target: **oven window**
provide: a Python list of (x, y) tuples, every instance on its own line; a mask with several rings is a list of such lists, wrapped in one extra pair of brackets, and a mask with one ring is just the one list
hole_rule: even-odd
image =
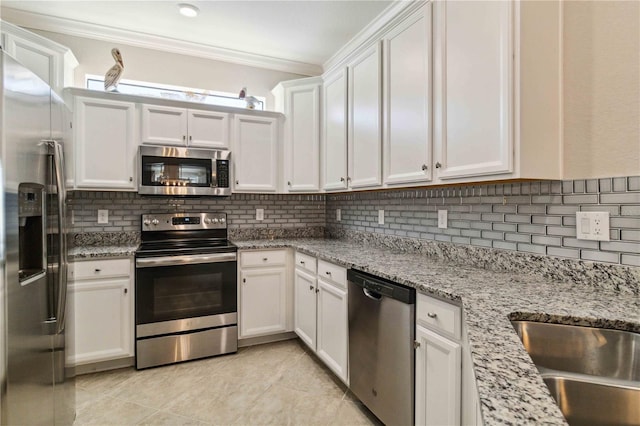
[(144, 268), (136, 269), (136, 324), (141, 324), (234, 312), (237, 310), (236, 262), (225, 262), (221, 263)]
[(142, 184), (145, 186), (178, 186), (201, 187), (210, 187), (212, 182), (212, 161), (209, 159), (187, 158), (180, 158), (149, 156), (142, 156)]

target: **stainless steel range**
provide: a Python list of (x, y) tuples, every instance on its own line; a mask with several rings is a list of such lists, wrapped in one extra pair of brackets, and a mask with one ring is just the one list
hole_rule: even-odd
[(237, 352), (237, 247), (227, 240), (227, 227), (226, 214), (218, 212), (202, 213), (187, 213), (142, 215), (142, 243), (136, 254), (135, 312), (136, 326), (136, 368), (140, 369), (216, 355)]

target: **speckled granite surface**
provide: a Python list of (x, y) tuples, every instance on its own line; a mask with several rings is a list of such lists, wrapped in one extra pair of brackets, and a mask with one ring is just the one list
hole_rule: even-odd
[(133, 256), (139, 244), (126, 244), (124, 245), (87, 246), (77, 247), (70, 248), (68, 256), (69, 260), (77, 260), (97, 258), (117, 258)]
[(467, 332), (485, 424), (567, 424), (512, 327), (508, 319), (527, 319), (568, 324), (589, 325), (640, 332), (640, 296), (631, 292), (567, 281), (559, 282), (531, 273), (499, 272), (462, 265), (417, 253), (409, 253), (403, 249), (384, 248), (346, 240), (261, 240), (236, 242), (240, 249), (258, 249), (282, 247), (291, 247), (311, 255), (348, 267), (352, 267), (408, 285), (426, 293), (462, 302)]
[(78, 233), (71, 235), (71, 243), (72, 247), (103, 246), (117, 246), (138, 245), (140, 241), (140, 232), (94, 232), (90, 233)]

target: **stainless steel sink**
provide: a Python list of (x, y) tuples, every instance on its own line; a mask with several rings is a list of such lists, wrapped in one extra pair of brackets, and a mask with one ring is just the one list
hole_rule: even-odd
[(622, 331), (578, 326), (552, 324), (528, 321), (511, 321), (536, 366), (557, 370), (625, 380), (640, 381), (640, 334)]
[(551, 324), (528, 321), (511, 321), (514, 327), (566, 419), (571, 426), (588, 425), (640, 425), (640, 334), (622, 331), (576, 326)]
[(623, 426), (640, 425), (640, 387), (631, 387), (597, 383), (571, 378), (554, 375), (543, 375), (543, 379), (564, 415), (567, 421), (571, 426), (616, 425)]

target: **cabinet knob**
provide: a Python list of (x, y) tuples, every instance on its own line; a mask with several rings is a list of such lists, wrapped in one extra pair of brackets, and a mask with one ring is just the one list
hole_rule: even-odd
[(186, 141), (186, 135), (183, 135), (183, 141)]
[(416, 349), (420, 347), (420, 342), (416, 341), (414, 341), (413, 344), (414, 349)]
[(437, 314), (436, 313), (428, 312), (427, 315), (429, 318), (435, 319), (437, 316)]
[(261, 260), (266, 261), (269, 259), (266, 257), (265, 257)]
[(312, 286), (310, 286), (310, 290), (313, 291), (314, 289), (314, 287)]
[(341, 177), (340, 180), (341, 182), (345, 182), (345, 178), (343, 177)]
[(192, 141), (192, 137), (193, 136), (189, 135), (189, 141)]
[(239, 184), (239, 180), (237, 180), (235, 182), (237, 186)]
[(133, 177), (129, 177), (129, 181), (132, 182), (133, 181)]
[(244, 283), (246, 283), (246, 278), (243, 278), (242, 281)]
[(324, 272), (327, 273), (325, 274), (331, 276), (331, 272), (329, 271)]
[(300, 263), (300, 264), (304, 265), (305, 263), (306, 262), (301, 260)]
[(421, 168), (424, 172), (425, 171), (429, 169), (428, 168), (426, 164), (423, 164)]
[(317, 294), (319, 292), (319, 288), (316, 288), (315, 291)]
[(291, 182), (289, 180), (287, 183), (288, 186), (291, 186)]
[(126, 287), (124, 290), (124, 294), (127, 294), (128, 293), (128, 289)]
[(97, 268), (93, 271), (95, 271), (95, 273), (100, 273), (101, 271), (102, 270)]
[(435, 167), (437, 168), (441, 168), (442, 166), (443, 165), (439, 162), (436, 162)]

